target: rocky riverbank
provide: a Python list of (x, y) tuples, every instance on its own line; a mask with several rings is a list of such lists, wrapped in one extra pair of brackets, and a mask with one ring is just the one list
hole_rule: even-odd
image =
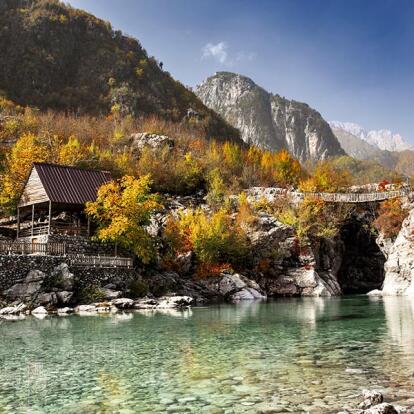
[(410, 408), (403, 407), (398, 405), (393, 405), (384, 401), (384, 398), (381, 392), (373, 390), (363, 390), (361, 396), (362, 402), (356, 402), (355, 406), (348, 406), (342, 411), (337, 414), (407, 414), (414, 413), (414, 407)]
[[(111, 269), (70, 267), (64, 258), (40, 256), (0, 256), (0, 306), (13, 307), (24, 305), (26, 310), (33, 310), (41, 306), (52, 313), (62, 308), (108, 302), (120, 298), (135, 300), (145, 297), (156, 300), (161, 297), (191, 296), (193, 305), (263, 299), (270, 297), (315, 296), (336, 296), (348, 293), (366, 293), (370, 291), (375, 295), (414, 295), (414, 210), (410, 205), (411, 213), (404, 222), (399, 235), (393, 240), (378, 237), (370, 230), (375, 216), (369, 209), (356, 211), (344, 222), (338, 236), (321, 238), (316, 242), (300, 243), (293, 227), (281, 223), (269, 213), (259, 211), (246, 229), (249, 245), (249, 249), (241, 269), (224, 271), (215, 276), (200, 277), (196, 274), (197, 260), (192, 250), (175, 257), (168, 270), (159, 265), (148, 269)], [(201, 206), (208, 208), (201, 196), (171, 198), (164, 212), (156, 214), (147, 230), (161, 241), (167, 215)], [(257, 189), (251, 194), (258, 200), (265, 194)]]

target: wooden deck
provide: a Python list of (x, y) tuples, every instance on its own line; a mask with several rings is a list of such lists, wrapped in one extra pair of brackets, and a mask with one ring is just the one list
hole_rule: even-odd
[(87, 255), (71, 254), (67, 252), (65, 243), (57, 243), (53, 242), (47, 243), (27, 243), (11, 241), (0, 241), (0, 255), (6, 255), (10, 256), (14, 255), (37, 256), (48, 256), (61, 257), (72, 266), (83, 267), (116, 268), (133, 268), (133, 260), (130, 258), (114, 256), (102, 255), (91, 256)]

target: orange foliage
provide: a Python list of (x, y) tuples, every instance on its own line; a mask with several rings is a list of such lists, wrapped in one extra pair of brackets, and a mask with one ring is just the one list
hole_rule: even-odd
[(407, 210), (403, 209), (402, 205), (401, 200), (397, 199), (391, 199), (385, 201), (381, 203), (377, 219), (374, 222), (374, 226), (387, 238), (393, 238), (397, 236), (401, 228), (402, 223), (408, 214)]
[(210, 277), (219, 277), (222, 272), (231, 270), (231, 265), (227, 263), (214, 264), (210, 263), (200, 263), (200, 264), (197, 268), (196, 277), (200, 279)]

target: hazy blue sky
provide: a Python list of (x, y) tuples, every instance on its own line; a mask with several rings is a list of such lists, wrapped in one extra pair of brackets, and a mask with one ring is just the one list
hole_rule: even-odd
[(246, 75), (268, 90), (286, 97), (306, 102), (321, 112), (326, 119), (356, 122), (369, 129), (387, 128), (400, 133), (414, 144), (414, 0), (116, 0), (69, 0), (72, 5), (87, 10), (112, 23), (114, 27), (139, 39), (150, 55), (154, 55), (174, 77), (187, 85), (194, 86), (216, 71), (227, 70)]

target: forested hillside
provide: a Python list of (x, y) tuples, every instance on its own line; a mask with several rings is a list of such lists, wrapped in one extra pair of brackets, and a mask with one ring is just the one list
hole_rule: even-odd
[(116, 113), (137, 115), (154, 114), (179, 122), (184, 118), (190, 122), (197, 121), (204, 125), (208, 134), (215, 137), (236, 138), (239, 133), (210, 110), (190, 91), (164, 71), (162, 63), (149, 56), (138, 40), (131, 38), (112, 28), (111, 24), (81, 10), (75, 9), (56, 0), (1, 0), (0, 5), (0, 93), (18, 104), (35, 106), (41, 109), (51, 109), (69, 111), (74, 113), (103, 114)]

